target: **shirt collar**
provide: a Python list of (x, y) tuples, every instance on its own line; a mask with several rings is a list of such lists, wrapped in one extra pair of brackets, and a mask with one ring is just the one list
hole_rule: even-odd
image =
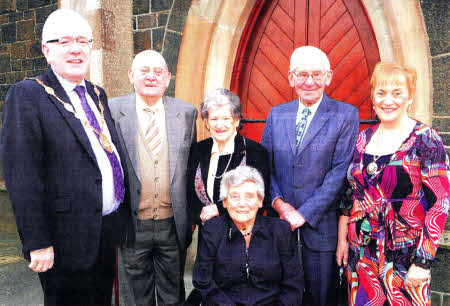
[[(256, 216), (255, 222), (252, 231), (252, 235), (253, 237), (258, 233), (262, 235), (262, 237), (264, 237), (268, 239), (270, 238), (270, 229), (266, 226), (268, 225), (263, 224), (262, 219), (265, 218), (258, 213)], [(227, 220), (229, 225), (227, 235), (229, 240), (231, 240), (235, 238), (236, 237), (243, 236), (241, 232), (237, 227), (227, 212), (226, 214)]]
[[(235, 149), (235, 138), (237, 134), (237, 132), (236, 130), (225, 145), (222, 153), (220, 154), (222, 155), (226, 155), (234, 153)], [(215, 139), (213, 137), (213, 145), (211, 151), (211, 155), (215, 153), (219, 153), (219, 150), (218, 145)]]
[(301, 101), (299, 97), (298, 99), (299, 105), (297, 114), (297, 118), (301, 118), (302, 111), (306, 108), (310, 108), (309, 109), (311, 112), (310, 118), (313, 118), (319, 106), (323, 99), (323, 93), (318, 102), (309, 107), (306, 107)]
[(72, 92), (75, 88), (77, 86), (83, 86), (86, 88), (85, 80), (83, 79), (80, 84), (76, 84), (64, 78), (57, 73), (52, 69), (56, 77), (65, 91), (67, 93), (68, 93)]
[(154, 105), (150, 106), (146, 104), (140, 95), (136, 94), (136, 108), (138, 112), (142, 112), (144, 108), (149, 108), (153, 111), (157, 112), (161, 112), (164, 110), (163, 107), (162, 96)]

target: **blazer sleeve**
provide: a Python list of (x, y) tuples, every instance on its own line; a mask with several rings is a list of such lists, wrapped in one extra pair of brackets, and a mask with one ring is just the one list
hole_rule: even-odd
[(200, 225), (202, 223), (200, 218), (200, 214), (203, 206), (203, 203), (199, 200), (195, 190), (195, 180), (196, 172), (199, 161), (198, 155), (200, 154), (199, 149), (199, 145), (195, 140), (191, 147), (189, 155), (187, 177), (187, 193), (189, 221), (192, 224), (196, 224)]
[(210, 219), (203, 228), (202, 233), (202, 239), (199, 238), (198, 251), (193, 271), (193, 286), (201, 293), (204, 305), (236, 305), (220, 288), (216, 283), (214, 279), (214, 269), (217, 252), (218, 237), (217, 233), (223, 232), (223, 228), (218, 228), (216, 223), (212, 224)]
[(267, 149), (268, 155), (268, 160), (270, 172), (270, 196), (272, 201), (277, 198), (283, 196), (277, 182), (276, 177), (276, 170), (273, 159), (274, 151), (272, 138), (273, 132), (272, 130), (273, 110), (271, 110), (267, 119), (266, 123), (261, 140), (261, 144)]
[(1, 138), (1, 154), (4, 178), (8, 190), (24, 252), (26, 256), (29, 251), (45, 248), (52, 245), (49, 220), (46, 212), (45, 177), (45, 151), (40, 120), (51, 120), (40, 116), (39, 101), (45, 93), (32, 81), (24, 81), (11, 86), (6, 96), (3, 112), (3, 122)]
[(312, 227), (316, 227), (322, 216), (325, 212), (339, 197), (348, 168), (353, 155), (358, 135), (359, 123), (359, 118), (357, 109), (352, 107), (348, 112), (348, 116), (344, 119), (334, 151), (331, 168), (325, 177), (321, 186), (314, 191), (314, 192), (297, 210), (306, 220)]

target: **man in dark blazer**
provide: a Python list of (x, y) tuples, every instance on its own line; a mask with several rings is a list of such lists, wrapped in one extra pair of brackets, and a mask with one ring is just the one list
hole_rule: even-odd
[(133, 223), (136, 234), (136, 242), (134, 246), (122, 249), (123, 262), (136, 305), (155, 305), (155, 295), (159, 305), (179, 305), (183, 303), (185, 295), (183, 278), (187, 247), (191, 244), (192, 232), (188, 217), (186, 194), (186, 173), (190, 147), (196, 139), (196, 127), (197, 109), (191, 104), (163, 95), (170, 82), (171, 75), (163, 56), (156, 51), (148, 50), (137, 54), (128, 73), (130, 82), (134, 85), (135, 93), (111, 99), (109, 103), (121, 143), (127, 150), (126, 162), (129, 175)]
[(334, 254), (337, 243), (337, 202), (357, 138), (359, 121), (357, 109), (345, 103), (333, 100), (324, 93), (324, 88), (330, 84), (332, 75), (328, 58), (321, 50), (311, 46), (305, 46), (295, 50), (291, 57), (289, 76), (290, 85), (294, 88), (299, 98), (293, 101), (273, 107), (268, 117), (261, 142), (268, 149), (271, 166), (271, 194), (273, 207), (281, 217), (290, 223), (293, 230), (300, 228), (303, 245), (302, 256), (305, 275), (305, 285), (304, 305), (335, 305), (333, 285), (335, 267)]
[(28, 79), (12, 85), (7, 94), (3, 112), (3, 122), (1, 142), (1, 152), (4, 177), (15, 215), (18, 230), (23, 246), (24, 255), (30, 262), (29, 267), (38, 273), (43, 290), (45, 305), (111, 305), (115, 258), (115, 246), (126, 239), (126, 227), (130, 218), (129, 204), (125, 204), (126, 169), (118, 138), (107, 104), (107, 98), (104, 90), (83, 79), (89, 68), (92, 45), (92, 31), (86, 20), (76, 12), (69, 10), (58, 10), (50, 14), (44, 25), (42, 35), (42, 51), (51, 67), (34, 79)]

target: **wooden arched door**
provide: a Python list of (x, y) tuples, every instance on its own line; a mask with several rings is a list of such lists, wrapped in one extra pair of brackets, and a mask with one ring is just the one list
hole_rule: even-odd
[(375, 119), (369, 99), (369, 79), (374, 66), (380, 59), (375, 36), (368, 17), (360, 0), (262, 0), (256, 2), (242, 35), (234, 66), (231, 87), (241, 98), (244, 118), (244, 127), (241, 133), (259, 142), (264, 126), (264, 121), (267, 117), (271, 107), (296, 98), (295, 93), (290, 86), (287, 78), (289, 67), (290, 56), (295, 48), (305, 45), (317, 46), (328, 55), (334, 72), (332, 82), (326, 90), (327, 94), (335, 99), (347, 102), (358, 107), (361, 121)]

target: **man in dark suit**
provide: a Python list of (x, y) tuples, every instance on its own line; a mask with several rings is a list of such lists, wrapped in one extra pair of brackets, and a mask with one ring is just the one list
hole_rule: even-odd
[(83, 78), (89, 68), (92, 45), (92, 31), (87, 21), (79, 14), (70, 10), (58, 10), (50, 14), (44, 25), (42, 35), (42, 51), (51, 67), (37, 78), (25, 80), (12, 85), (7, 94), (3, 112), (3, 122), (1, 148), (4, 176), (16, 219), (18, 230), (23, 246), (24, 256), (30, 261), (29, 268), (38, 273), (43, 290), (45, 305), (111, 305), (115, 258), (115, 245), (124, 241), (130, 216), (129, 206), (123, 202), (126, 198), (123, 162), (119, 140), (107, 104), (107, 97), (103, 90)]
[(137, 54), (128, 73), (130, 82), (134, 85), (135, 93), (111, 99), (109, 103), (121, 143), (128, 153), (125, 160), (127, 165), (130, 183), (131, 203), (133, 222), (136, 235), (135, 246), (122, 249), (124, 265), (136, 305), (155, 305), (157, 300), (159, 305), (179, 305), (183, 303), (185, 295), (183, 278), (187, 247), (191, 244), (192, 233), (188, 217), (186, 194), (186, 179), (187, 163), (191, 145), (196, 139), (196, 126), (197, 110), (193, 105), (164, 95), (172, 77), (163, 56), (156, 51), (148, 50)]
[(306, 290), (303, 301), (307, 305), (334, 305), (333, 279), (335, 268), (334, 253), (337, 242), (337, 201), (357, 138), (359, 122), (357, 108), (332, 99), (324, 93), (325, 86), (330, 84), (332, 77), (329, 60), (321, 50), (311, 46), (305, 46), (295, 50), (291, 57), (289, 76), (290, 85), (294, 88), (299, 98), (295, 100), (272, 108), (266, 123), (261, 142), (268, 150), (271, 163), (271, 192), (273, 208), (279, 213), (280, 217), (290, 223), (292, 229), (300, 228), (304, 245), (302, 252)]

